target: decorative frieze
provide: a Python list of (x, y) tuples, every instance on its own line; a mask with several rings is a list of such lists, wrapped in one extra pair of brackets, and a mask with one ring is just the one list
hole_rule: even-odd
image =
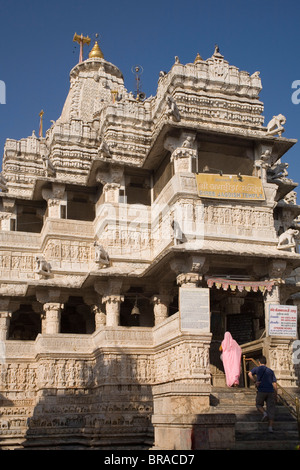
[(210, 384), (209, 355), (209, 344), (192, 344), (180, 344), (166, 349), (157, 354), (155, 362), (155, 380), (156, 384), (163, 383), (167, 381), (189, 379), (201, 379), (201, 383)]

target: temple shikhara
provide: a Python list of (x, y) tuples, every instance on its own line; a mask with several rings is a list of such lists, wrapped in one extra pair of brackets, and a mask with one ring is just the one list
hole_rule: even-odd
[(40, 131), (20, 140), (6, 139), (0, 184), (0, 273), (0, 448), (5, 449), (31, 448), (160, 449), (223, 448), (234, 444), (235, 415), (213, 407), (217, 391), (227, 390), (219, 348), (227, 330), (243, 349), (239, 389), (227, 393), (248, 393), (245, 365), (247, 359), (265, 355), (281, 386), (292, 393), (299, 386), (299, 366), (293, 358), (294, 345), (298, 337), (297, 308), (300, 298), (298, 237), (300, 208), (296, 201), (296, 183), (289, 177), (284, 157), (297, 140), (284, 138), (286, 119), (277, 109), (267, 111), (275, 116), (265, 126), (263, 104), (258, 97), (262, 88), (259, 72), (244, 72), (227, 62), (217, 46), (212, 48), (212, 56), (204, 60), (198, 53), (192, 63), (182, 64), (177, 56), (171, 70), (159, 73), (156, 95), (150, 97), (127, 91), (121, 71), (104, 57), (97, 41), (87, 49), (89, 41), (81, 35), (74, 35), (81, 48), (79, 63), (70, 71), (70, 88), (60, 115), (49, 129), (42, 129), (43, 110)]

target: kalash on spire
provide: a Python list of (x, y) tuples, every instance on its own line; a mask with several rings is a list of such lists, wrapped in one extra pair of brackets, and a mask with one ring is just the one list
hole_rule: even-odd
[[(83, 36), (83, 34), (79, 35), (75, 32), (73, 39), (74, 42), (78, 42), (80, 47), (79, 60), (80, 64), (83, 60), (83, 46), (85, 45), (89, 45), (91, 41), (91, 37), (90, 39), (89, 36)], [(96, 40), (94, 45), (92, 49), (89, 54), (89, 58), (104, 58), (103, 54), (100, 48), (97, 40)], [(96, 34), (96, 39), (98, 38), (99, 34)]]

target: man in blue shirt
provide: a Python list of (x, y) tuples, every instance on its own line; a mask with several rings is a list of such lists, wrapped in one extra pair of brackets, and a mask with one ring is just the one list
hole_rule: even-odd
[[(272, 369), (268, 368), (266, 365), (266, 359), (263, 355), (258, 361), (259, 365), (258, 367), (254, 367), (248, 374), (249, 378), (254, 382), (257, 388), (256, 405), (257, 409), (263, 416), (261, 421), (269, 420), (269, 431), (273, 433), (273, 424), (275, 413), (275, 406), (277, 398), (277, 383), (275, 375)], [(264, 409), (264, 403), (266, 403), (266, 412)]]

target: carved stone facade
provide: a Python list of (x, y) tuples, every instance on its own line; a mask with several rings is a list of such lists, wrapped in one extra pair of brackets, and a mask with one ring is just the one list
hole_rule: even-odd
[[(8, 139), (5, 144), (0, 197), (0, 368), (0, 445), (4, 448), (63, 448), (70, 445), (79, 448), (137, 448), (166, 447), (163, 437), (173, 422), (179, 423), (210, 411), (209, 399), (212, 387), (225, 384), (218, 348), (226, 330), (232, 331), (247, 355), (256, 349), (258, 343), (284, 386), (298, 385), (298, 373), (291, 359), (294, 338), (270, 337), (268, 333), (268, 305), (273, 304), (296, 304), (299, 287), (298, 218), (300, 211), (293, 189), (298, 185), (288, 178), (282, 157), (296, 141), (282, 137), (284, 117), (276, 116), (267, 128), (263, 126), (263, 105), (259, 99), (261, 84), (258, 72), (250, 74), (230, 65), (216, 48), (212, 56), (205, 61), (198, 55), (194, 63), (183, 65), (177, 57), (169, 73), (160, 73), (156, 96), (142, 99), (126, 91), (120, 70), (102, 57), (93, 56), (75, 66), (70, 72), (70, 90), (61, 115), (47, 131), (45, 137), (33, 135), (19, 141)], [(199, 197), (196, 174), (235, 177), (238, 182), (249, 177), (262, 187), (263, 198), (251, 200), (240, 196), (230, 197), (225, 185), (221, 197)], [(201, 293), (202, 288), (210, 290), (210, 307), (205, 313), (209, 329), (183, 328), (180, 291)]]

